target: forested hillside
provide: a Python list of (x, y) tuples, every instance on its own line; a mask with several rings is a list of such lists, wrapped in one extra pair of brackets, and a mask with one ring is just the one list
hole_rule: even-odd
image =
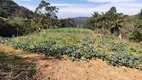
[[(133, 17), (128, 15), (124, 15), (123, 13), (118, 13), (116, 7), (112, 7), (111, 9), (106, 12), (98, 13), (98, 12), (94, 10), (93, 16), (89, 18), (87, 17), (81, 17), (62, 19), (58, 19), (58, 17), (56, 14), (60, 10), (55, 6), (51, 6), (50, 3), (44, 1), (44, 0), (39, 3), (39, 5), (34, 12), (33, 12), (26, 8), (22, 6), (20, 6), (12, 0), (0, 0), (0, 36), (7, 37), (17, 36), (24, 35), (39, 31), (41, 29), (61, 28), (68, 27), (69, 27), (88, 28), (95, 31), (95, 33), (99, 33), (103, 34), (112, 35), (118, 36), (119, 34), (123, 35), (121, 36), (130, 40), (137, 41), (142, 41), (142, 18), (141, 20), (142, 15), (142, 11), (141, 11)], [(43, 13), (42, 9), (46, 11)]]
[[(23, 30), (25, 26), (22, 26), (22, 25), (24, 22), (25, 21), (29, 19), (32, 19), (34, 15), (34, 12), (33, 12), (26, 8), (22, 6), (19, 6), (18, 4), (11, 0), (0, 0), (0, 36), (6, 37), (10, 37), (15, 35), (16, 37), (17, 28), (19, 28), (19, 30), (18, 35), (22, 35), (24, 31)], [(5, 33), (6, 32), (8, 33)]]
[(26, 8), (22, 6), (19, 6), (18, 4), (11, 0), (0, 0), (0, 16), (6, 18), (14, 16), (25, 18), (32, 18), (33, 16), (33, 12)]
[[(37, 8), (35, 12), (33, 12), (26, 8), (22, 6), (20, 6), (12, 0), (0, 0), (0, 36), (7, 37), (17, 36), (24, 35), (31, 33), (32, 33), (39, 30), (39, 28), (51, 28), (51, 25), (53, 26), (52, 27), (56, 25), (53, 25), (54, 24), (55, 24), (57, 17), (55, 13), (56, 13), (58, 9), (54, 6), (50, 6), (50, 4), (45, 2), (46, 1), (41, 1), (41, 3)], [(41, 9), (43, 8), (49, 13), (44, 12), (46, 13), (39, 12), (40, 8)], [(51, 9), (47, 10), (44, 8), (46, 7), (50, 8)], [(46, 27), (45, 25), (46, 23)], [(8, 33), (5, 33), (6, 32)]]
[(0, 0), (0, 16), (6, 18), (8, 18), (8, 16), (11, 16), (15, 14), (15, 12), (19, 10), (20, 8), (20, 6), (11, 0)]

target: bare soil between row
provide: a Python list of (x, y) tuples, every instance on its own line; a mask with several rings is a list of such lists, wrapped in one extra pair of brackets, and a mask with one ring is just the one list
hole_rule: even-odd
[(82, 61), (76, 61), (72, 62), (71, 60), (65, 59), (57, 59), (52, 57), (48, 57), (40, 54), (34, 53), (25, 52), (21, 50), (14, 50), (13, 48), (5, 46), (0, 46), (0, 50), (3, 50), (5, 52), (26, 58), (29, 60), (34, 61), (32, 62), (36, 63), (37, 74), (39, 78), (39, 80), (43, 79), (43, 80), (50, 77), (51, 80), (142, 80), (142, 71), (137, 70), (135, 69), (123, 67), (116, 67), (108, 65), (106, 62), (102, 61), (97, 59), (98, 60)]

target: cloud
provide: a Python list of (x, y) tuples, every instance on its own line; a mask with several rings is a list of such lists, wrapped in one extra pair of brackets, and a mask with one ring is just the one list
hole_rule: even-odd
[(119, 2), (117, 3), (126, 2), (133, 2), (137, 0), (86, 0), (89, 2), (96, 2), (94, 3), (99, 2), (109, 2), (114, 3)]
[(103, 4), (98, 6), (90, 7), (85, 7), (88, 5), (87, 3), (86, 6), (81, 6), (86, 4), (79, 5), (68, 5), (68, 7), (62, 8), (60, 8), (59, 12), (58, 16), (59, 14), (59, 17), (64, 17), (62, 18), (70, 17), (85, 16), (91, 16), (91, 13), (92, 15), (94, 11), (97, 11), (101, 13), (101, 12), (105, 12), (109, 10), (112, 6), (115, 6), (117, 8), (117, 12), (122, 13), (129, 15), (134, 15), (138, 13), (142, 7), (142, 3), (111, 3), (107, 4)]
[(71, 4), (64, 4), (66, 3), (59, 4), (55, 3), (57, 4), (54, 3), (50, 5), (61, 7), (62, 6), (67, 6)]
[(30, 2), (32, 0), (13, 0), (16, 1), (23, 1)]
[(23, 6), (33, 11), (36, 11), (34, 10), (38, 7), (34, 5), (25, 5)]
[[(112, 6), (115, 6), (116, 7), (118, 12), (123, 13), (129, 15), (134, 15), (138, 13), (142, 7), (142, 4), (140, 3), (110, 3), (108, 4), (103, 4), (98, 6), (90, 7), (90, 5), (88, 4), (78, 4), (80, 5), (76, 4), (51, 4), (58, 7), (59, 7), (59, 11), (57, 15), (58, 15), (59, 18), (63, 18), (74, 17), (82, 16), (86, 16), (90, 17), (93, 13), (95, 11), (97, 11), (101, 13), (101, 12), (105, 12), (109, 10)], [(33, 11), (35, 10), (37, 6), (31, 5), (25, 5), (25, 7), (26, 7)]]
[[(142, 3), (141, 2), (137, 3), (139, 2), (136, 2), (136, 0), (87, 0), (89, 1), (96, 2), (100, 2), (99, 4), (95, 3), (88, 4), (88, 3), (81, 4), (77, 4), (61, 3), (51, 3), (51, 5), (56, 6), (60, 9), (59, 10), (58, 14), (57, 14), (59, 18), (77, 17), (80, 16), (86, 16), (90, 17), (93, 13), (95, 11), (101, 12), (105, 12), (109, 10), (112, 6), (115, 6), (117, 8), (117, 12), (122, 13), (129, 15), (134, 15), (138, 13), (142, 7)], [(35, 10), (38, 5), (22, 4), (22, 3), (20, 4), (28, 8), (33, 11)], [(31, 1), (29, 0), (24, 0), (27, 1)], [(104, 2), (108, 2), (109, 3), (104, 3)]]

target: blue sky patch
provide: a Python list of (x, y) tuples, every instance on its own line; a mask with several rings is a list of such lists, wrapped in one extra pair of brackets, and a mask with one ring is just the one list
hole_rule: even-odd
[[(109, 10), (112, 6), (115, 6), (117, 9), (117, 11), (128, 15), (134, 15), (136, 14), (141, 10), (142, 6), (142, 0), (44, 0), (47, 2), (52, 3), (50, 4), (56, 6), (60, 9), (58, 14), (57, 14), (59, 18), (77, 17), (86, 16), (86, 17), (90, 17), (93, 13), (95, 11), (101, 12), (105, 12)], [(33, 11), (34, 11), (36, 7), (37, 7), (41, 0), (13, 0), (19, 4), (19, 5), (24, 6), (28, 8)]]

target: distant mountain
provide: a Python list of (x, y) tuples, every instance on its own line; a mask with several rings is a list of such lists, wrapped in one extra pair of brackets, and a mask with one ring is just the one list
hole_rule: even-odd
[(83, 24), (90, 18), (88, 17), (76, 17), (72, 19), (75, 21), (75, 24)]

